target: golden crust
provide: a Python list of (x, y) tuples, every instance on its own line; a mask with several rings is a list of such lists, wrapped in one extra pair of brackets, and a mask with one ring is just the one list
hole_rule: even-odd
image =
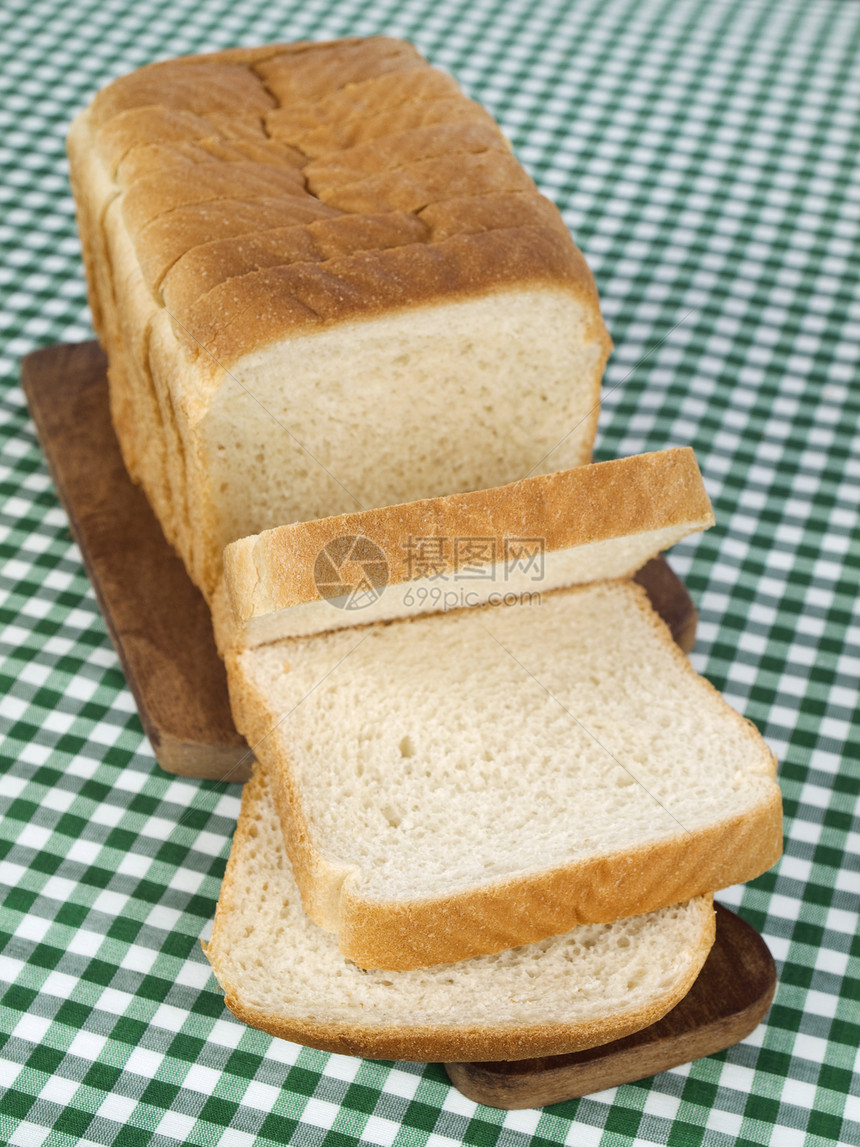
[[(166, 274), (184, 257), (190, 257), (212, 242), (252, 236), (278, 228), (309, 225), (319, 220), (338, 216), (338, 212), (317, 200), (296, 196), (287, 199), (263, 195), (255, 199), (249, 198), (188, 204), (153, 220), (142, 232), (142, 242), (138, 250), (141, 267), (153, 290), (158, 291)], [(197, 284), (197, 291), (192, 291), (182, 310), (168, 312), (175, 322), (187, 321), (189, 309), (194, 302), (211, 287), (205, 280)]]
[(394, 38), (380, 36), (363, 39), (359, 38), (316, 44), (294, 45), (285, 52), (273, 52), (256, 64), (256, 70), (267, 91), (273, 94), (280, 107), (299, 100), (313, 100), (322, 99), (346, 88), (386, 74), (400, 74), (427, 67), (426, 63), (412, 44)]
[(632, 584), (639, 610), (679, 672), (695, 677), (712, 703), (741, 728), (749, 741), (750, 772), (771, 777), (774, 783), (747, 811), (691, 833), (681, 829), (675, 836), (619, 853), (606, 854), (437, 897), (394, 902), (362, 897), (359, 873), (332, 862), (315, 847), (312, 827), (305, 817), (286, 745), (270, 735), (278, 721), (266, 698), (243, 673), (241, 654), (227, 656), (229, 693), (237, 728), (245, 735), (270, 777), (287, 850), (306, 911), (322, 926), (337, 933), (339, 950), (361, 967), (400, 970), (449, 963), (543, 939), (586, 923), (603, 923), (648, 912), (758, 876), (772, 866), (782, 853), (782, 808), (775, 761), (754, 726), (735, 711), (709, 682), (698, 676), (651, 605), (644, 590)]
[(586, 923), (608, 923), (628, 916), (639, 915), (756, 877), (777, 862), (782, 851), (781, 798), (775, 788), (761, 806), (693, 836), (681, 833), (671, 840), (631, 851), (623, 857), (599, 857), (563, 868), (484, 888), (453, 898), (429, 898), (408, 903), (368, 902), (345, 881), (340, 902), (342, 923), (337, 936), (340, 950), (360, 967), (401, 970), (457, 961), (538, 941)]
[(194, 349), (201, 348), (221, 367), (283, 337), (288, 322), (291, 334), (330, 327), (356, 319), (369, 320), (444, 299), (449, 303), (473, 297), (476, 282), (481, 282), (483, 295), (545, 284), (556, 288), (566, 282), (571, 292), (589, 302), (593, 289), (577, 276), (576, 266), (586, 266), (578, 252), (573, 260), (560, 248), (556, 232), (543, 227), (523, 227), (515, 229), (455, 236), (437, 244), (413, 244), (388, 249), (363, 251), (318, 263), (304, 262), (268, 268), (222, 283), (194, 303), (182, 317), (183, 331)]
[(372, 178), (380, 173), (400, 170), (413, 171), (416, 164), (444, 157), (459, 165), (463, 156), (498, 151), (509, 157), (509, 149), (496, 124), (487, 116), (448, 123), (413, 126), (397, 131), (388, 131), (380, 138), (356, 144), (347, 149), (313, 160), (305, 165), (303, 171), (308, 189), (322, 200), (336, 188)]
[(302, 263), (317, 263), (362, 250), (377, 250), (424, 241), (428, 228), (419, 217), (403, 212), (386, 212), (362, 217), (339, 215), (318, 218), (292, 225), (214, 241), (195, 247), (173, 265), (164, 277), (161, 288), (165, 302), (172, 313), (184, 313), (199, 298), (204, 284), (211, 290), (223, 283), (267, 268)]
[[(243, 998), (243, 989), (222, 965), (221, 949), (229, 947), (230, 916), (239, 895), (234, 885), (243, 849), (251, 843), (256, 809), (263, 800), (266, 782), (262, 767), (257, 763), (253, 777), (244, 787), (241, 812), (219, 899), (211, 941), (203, 948), (225, 993), (225, 1004), (238, 1019), (277, 1037), (292, 1040), (321, 1050), (370, 1058), (413, 1061), (450, 1062), (511, 1060), (576, 1052), (616, 1040), (658, 1021), (687, 994), (706, 958), (715, 938), (715, 919), (712, 911), (696, 950), (686, 955), (688, 971), (647, 1008), (633, 1009), (594, 1021), (564, 1021), (524, 1024), (438, 1025), (415, 1023), (405, 1014), (403, 1024), (385, 1023), (370, 1014), (360, 1023), (314, 1020), (268, 1010), (248, 1004)], [(565, 1001), (559, 1001), (558, 1012), (564, 1014)]]
[[(180, 339), (205, 346), (224, 368), (268, 342), (323, 325), (498, 289), (517, 282), (561, 284), (592, 305), (599, 326), (599, 308), (591, 276), (555, 208), (539, 194), (490, 116), (404, 42), (384, 37), (234, 51), (152, 65), (118, 80), (97, 95), (84, 118), (93, 154), (115, 182), (123, 218), (157, 307), (162, 280), (171, 267), (211, 242), (304, 227), (325, 215), (365, 217), (391, 212), (426, 217), (420, 227), (406, 227), (395, 246), (390, 238), (377, 247), (371, 223), (363, 240), (353, 226), (353, 242), (321, 252), (296, 234), (287, 238), (282, 263), (294, 273), (273, 273), (274, 253), (260, 266), (223, 267), (225, 278), (214, 283), (201, 275), (196, 292), (190, 274), (168, 303)], [(447, 203), (472, 200), (464, 221), (452, 226)], [(506, 210), (480, 210), (483, 197), (507, 197)], [(449, 244), (449, 239), (472, 234), (476, 240)], [(433, 232), (436, 212), (443, 220), (439, 235)]]
[[(503, 554), (510, 538), (540, 536), (547, 552), (689, 524), (690, 532), (712, 526), (714, 517), (694, 454), (691, 448), (677, 448), (530, 477), (498, 488), (459, 494), (280, 527), (233, 543), (225, 551), (225, 583), (236, 618), (241, 624), (258, 615), (319, 599), (313, 568), (318, 554), (331, 541), (346, 534), (369, 538), (383, 551), (388, 565), (387, 585), (409, 581), (412, 577), (407, 539), (469, 537), (493, 540), (496, 554)], [(455, 556), (452, 547), (446, 548), (435, 565), (436, 573), (453, 573)], [(619, 570), (617, 577), (634, 571)]]
[(464, 99), (455, 80), (445, 73), (431, 68), (412, 70), (407, 73), (383, 73), (359, 82), (354, 82), (320, 97), (302, 96), (266, 113), (265, 127), (271, 137), (290, 139), (310, 158), (349, 147), (393, 130), (400, 130), (418, 113), (420, 122), (452, 122), (447, 119), (440, 121), (434, 115), (429, 121), (422, 118), (425, 109), (435, 109), (441, 101), (456, 104), (455, 116), (465, 106), (470, 115), (488, 116), (478, 104)]
[[(272, 1035), (324, 1051), (373, 1059), (425, 1062), (482, 1062), (525, 1059), (574, 1053), (621, 1039), (655, 1023), (670, 1011), (689, 991), (700, 968), (701, 964), (676, 991), (650, 1007), (593, 1022), (458, 1026), (413, 1025), (406, 1027), (373, 1023), (317, 1022), (280, 1015), (244, 1004), (240, 986), (224, 982), (225, 1004), (238, 1020)], [(706, 948), (703, 944), (702, 964), (712, 944), (712, 939)]]
[[(221, 141), (223, 146), (248, 142), (271, 144), (266, 136), (262, 119), (256, 115), (229, 117), (218, 115), (205, 119), (191, 112), (160, 106), (133, 107), (114, 116), (94, 132), (95, 147), (106, 166), (108, 175), (122, 183), (133, 182), (133, 164), (121, 175), (119, 174), (125, 159), (138, 150), (155, 147), (176, 149)], [(92, 126), (91, 116), (86, 117)]]
[[(312, 160), (322, 159), (391, 134), (414, 128), (440, 124), (451, 126), (463, 123), (494, 125), (494, 121), (481, 106), (458, 93), (454, 81), (438, 72), (439, 79), (445, 79), (451, 86), (443, 97), (423, 97), (422, 92), (430, 85), (414, 82), (410, 86), (415, 93), (414, 98), (400, 101), (397, 105), (356, 116), (356, 108), (344, 100), (343, 119), (333, 124), (323, 119), (317, 112), (318, 105), (302, 105), (270, 111), (265, 118), (266, 127), (277, 139), (281, 133), (292, 140), (295, 147)], [(405, 79), (398, 75), (398, 87), (404, 87)], [(412, 72), (409, 77), (423, 78), (421, 73)], [(350, 89), (350, 96), (354, 96), (354, 89)]]
[(173, 109), (203, 116), (211, 114), (235, 115), (239, 107), (245, 112), (261, 116), (277, 105), (275, 100), (253, 71), (254, 54), (245, 62), (237, 57), (235, 52), (212, 55), (153, 64), (119, 78), (98, 93), (91, 104), (91, 115), (94, 128), (102, 127), (120, 114), (134, 109), (167, 106)]

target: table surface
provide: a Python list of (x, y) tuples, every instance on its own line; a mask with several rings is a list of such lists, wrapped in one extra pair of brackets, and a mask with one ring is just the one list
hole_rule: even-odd
[[(860, 504), (858, 224), (860, 220), (860, 5), (836, 0), (544, 0), (378, 0), (110, 1), (6, 0), (2, 14), (0, 276), (3, 282), (0, 413), (0, 735), (0, 1092), (0, 1140), (14, 1144), (201, 1144), (594, 1145), (860, 1144), (860, 943), (857, 939), (860, 626)], [(695, 446), (717, 516), (717, 528), (676, 548), (673, 560), (701, 609), (695, 664), (759, 727), (779, 759), (786, 814), (786, 854), (773, 871), (720, 897), (762, 932), (777, 960), (781, 980), (768, 1021), (740, 1046), (655, 1078), (545, 1109), (506, 1113), (468, 1102), (449, 1086), (440, 1065), (373, 1063), (310, 1051), (245, 1028), (228, 1014), (198, 943), (210, 926), (239, 803), (237, 788), (168, 777), (154, 763), (34, 435), (19, 384), (19, 357), (40, 346), (92, 337), (62, 145), (68, 120), (109, 79), (159, 57), (234, 45), (383, 32), (406, 36), (491, 108), (539, 185), (558, 202), (594, 270), (617, 349), (607, 371), (598, 443), (601, 459), (686, 443)]]

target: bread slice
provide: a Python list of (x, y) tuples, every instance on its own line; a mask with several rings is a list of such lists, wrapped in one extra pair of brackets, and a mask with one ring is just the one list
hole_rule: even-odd
[(213, 610), (219, 647), (246, 646), (358, 624), (478, 604), (524, 592), (541, 592), (585, 582), (631, 576), (651, 558), (690, 533), (711, 527), (715, 520), (692, 449), (666, 450), (524, 479), (506, 486), (286, 526), (238, 541), (227, 548), (224, 559), (226, 596)]
[(362, 967), (409, 968), (451, 962), (540, 940), (584, 923), (606, 922), (656, 909), (760, 875), (781, 852), (781, 804), (773, 757), (760, 737), (687, 662), (638, 586), (626, 580), (556, 591), (515, 605), (484, 606), (284, 640), (229, 656), (228, 677), (236, 724), (269, 771), (287, 846), (306, 910), (324, 928), (336, 934), (341, 951)]
[(235, 50), (150, 65), (107, 86), (71, 126), (68, 148), (94, 323), (108, 354), (113, 419), (129, 472), (142, 486), (193, 579), (210, 599), (218, 583), (224, 546), (232, 540), (277, 525), (484, 487), (588, 462), (594, 440), (601, 378), (610, 347), (592, 278), (557, 209), (540, 194), (489, 115), (403, 41), (377, 38)]
[(339, 953), (333, 937), (313, 923), (302, 910), (269, 787), (260, 768), (245, 787), (240, 817), (206, 955), (226, 995), (226, 1004), (238, 1018), (273, 1035), (329, 1051), (375, 1058), (427, 1061), (462, 1061), (512, 1059), (572, 1052), (617, 1039), (657, 1021), (687, 993), (704, 962), (715, 936), (711, 896), (704, 896), (648, 914), (610, 924), (584, 926), (550, 940), (453, 965), (395, 973), (362, 971)]

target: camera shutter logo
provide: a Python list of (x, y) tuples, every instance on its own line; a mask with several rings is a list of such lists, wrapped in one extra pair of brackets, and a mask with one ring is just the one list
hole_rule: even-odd
[(380, 598), (388, 583), (389, 569), (385, 554), (377, 544), (362, 535), (343, 535), (328, 542), (318, 553), (314, 567), (314, 579), (319, 595), (336, 608), (351, 611), (359, 611), (373, 604)]

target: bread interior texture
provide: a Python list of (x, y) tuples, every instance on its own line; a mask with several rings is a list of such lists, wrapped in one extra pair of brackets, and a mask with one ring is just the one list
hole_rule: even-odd
[(285, 640), (233, 656), (229, 676), (237, 723), (269, 771), (305, 908), (321, 926), (338, 934), (341, 949), (364, 967), (414, 968), (533, 941), (582, 923), (607, 921), (647, 911), (756, 876), (776, 861), (781, 849), (780, 799), (773, 757), (757, 732), (693, 671), (638, 586), (623, 580), (558, 591), (528, 604), (486, 606)]
[(589, 339), (593, 315), (569, 292), (541, 287), (406, 311), (273, 343), (235, 364), (200, 426), (205, 462), (217, 500), (218, 545), (285, 523), (504, 484), (518, 478), (588, 462), (597, 415), (599, 369), (606, 352), (602, 334)]

